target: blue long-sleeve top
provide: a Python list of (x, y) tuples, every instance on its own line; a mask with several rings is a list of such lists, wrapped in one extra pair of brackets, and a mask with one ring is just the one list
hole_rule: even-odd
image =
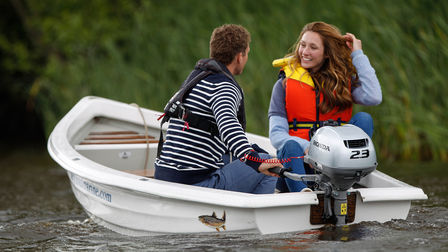
[[(285, 89), (282, 84), (283, 79), (279, 79), (274, 85), (272, 92), (269, 110), (268, 112), (269, 122), (269, 136), (271, 143), (277, 150), (282, 148), (285, 143), (289, 140), (295, 140), (300, 144), (303, 150), (308, 149), (309, 142), (307, 139), (303, 139), (299, 137), (289, 135), (289, 127), (285, 105)], [(371, 65), (367, 56), (363, 52), (362, 50), (357, 50), (351, 53), (352, 62), (356, 69), (360, 80), (352, 87), (352, 98), (356, 104), (371, 106), (380, 104), (382, 100), (382, 93), (380, 85), (374, 69)]]

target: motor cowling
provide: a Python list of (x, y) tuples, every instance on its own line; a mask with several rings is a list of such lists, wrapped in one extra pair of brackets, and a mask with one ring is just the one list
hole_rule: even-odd
[(350, 124), (342, 126), (327, 126), (319, 128), (311, 139), (307, 155), (304, 157), (304, 161), (324, 176), (325, 180), (328, 180), (334, 188), (339, 191), (345, 191), (352, 187), (354, 183), (358, 182), (363, 177), (375, 170), (378, 165), (374, 145), (369, 136), (360, 128)]

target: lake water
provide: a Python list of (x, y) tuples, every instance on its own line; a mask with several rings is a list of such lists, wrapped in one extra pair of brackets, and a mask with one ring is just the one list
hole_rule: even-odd
[(52, 161), (43, 147), (17, 149), (3, 148), (0, 157), (0, 251), (123, 251), (133, 250), (146, 251), (299, 251), (448, 251), (448, 174), (446, 170), (447, 164), (427, 164), (423, 163), (403, 164), (380, 164), (378, 169), (405, 182), (422, 188), (428, 196), (429, 200), (413, 202), (409, 215), (407, 220), (396, 220), (385, 223), (368, 222), (352, 225), (345, 228), (337, 228), (330, 226), (315, 230), (271, 235), (229, 233), (166, 235), (147, 237), (129, 237), (115, 233), (94, 223), (90, 220), (74, 197), (65, 171)]

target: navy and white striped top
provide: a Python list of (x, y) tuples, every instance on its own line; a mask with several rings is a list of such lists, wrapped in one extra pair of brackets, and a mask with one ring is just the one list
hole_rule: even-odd
[(155, 178), (175, 182), (190, 184), (196, 183), (204, 179), (211, 173), (224, 165), (222, 155), (227, 152), (239, 158), (245, 154), (252, 150), (244, 131), (237, 117), (239, 107), (241, 102), (243, 102), (243, 94), (237, 84), (223, 74), (219, 73), (210, 75), (194, 86), (184, 100), (184, 106), (189, 109), (192, 113), (205, 117), (217, 123), (219, 135), (211, 137), (211, 133), (190, 126), (187, 130), (184, 120), (173, 118), (170, 119), (165, 141), (160, 156), (155, 162), (156, 168)]

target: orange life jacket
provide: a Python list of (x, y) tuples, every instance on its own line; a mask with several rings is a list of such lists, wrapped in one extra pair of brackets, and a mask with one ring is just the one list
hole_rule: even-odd
[(278, 60), (273, 62), (274, 66), (282, 66), (286, 77), (285, 100), (287, 117), (289, 125), (289, 134), (292, 136), (296, 136), (305, 139), (310, 140), (310, 129), (316, 130), (317, 128), (325, 125), (324, 121), (332, 120), (339, 125), (342, 125), (346, 123), (351, 119), (352, 113), (352, 106), (338, 113), (338, 108), (335, 108), (328, 113), (323, 114), (319, 112), (319, 103), (323, 102), (323, 95), (319, 94), (310, 75), (307, 70), (298, 65), (294, 70), (288, 62), (286, 57), (281, 65), (278, 64)]

